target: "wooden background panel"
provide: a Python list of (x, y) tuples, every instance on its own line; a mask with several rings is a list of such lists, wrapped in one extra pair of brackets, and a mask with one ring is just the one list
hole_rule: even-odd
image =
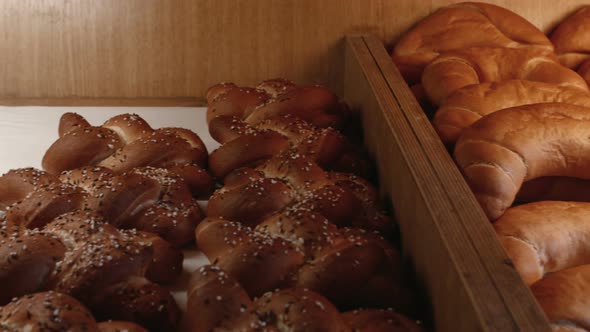
[[(428, 1), (402, 0), (58, 0), (1, 0), (0, 8), (0, 98), (162, 98), (203, 96), (208, 86), (217, 82), (231, 80), (243, 84), (251, 84), (270, 77), (287, 77), (296, 81), (324, 83), (341, 93), (343, 73), (343, 34), (371, 32), (389, 45), (413, 23), (439, 7), (457, 1), (439, 0)], [(554, 9), (555, 0), (529, 1), (496, 0), (491, 1), (512, 9), (544, 28), (549, 28), (584, 1), (572, 0), (564, 2)]]

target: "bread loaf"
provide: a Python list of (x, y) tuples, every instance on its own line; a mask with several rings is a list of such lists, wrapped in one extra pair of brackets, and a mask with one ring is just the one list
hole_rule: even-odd
[(486, 214), (493, 221), (500, 217), (513, 203), (516, 195), (525, 181), (547, 176), (562, 176), (589, 179), (590, 174), (588, 166), (590, 162), (587, 151), (590, 147), (585, 139), (581, 138), (590, 136), (590, 109), (579, 106), (557, 103), (547, 103), (520, 106), (506, 109), (490, 114), (476, 122), (461, 135), (455, 147), (454, 156), (467, 181)]
[(80, 332), (148, 332), (143, 328), (135, 323), (120, 321), (113, 321), (97, 323), (88, 309), (75, 299), (67, 295), (51, 291), (46, 292), (36, 293), (19, 298), (15, 298), (12, 302), (5, 306), (0, 308), (0, 330), (7, 332), (18, 332), (23, 331), (34, 332), (57, 331)]
[[(47, 225), (41, 230), (28, 230), (20, 226), (8, 224), (2, 226), (7, 232), (2, 234), (0, 249), (0, 271), (5, 271), (0, 276), (1, 281), (7, 286), (0, 294), (7, 301), (7, 295), (17, 297), (43, 290), (52, 290), (72, 296), (86, 305), (101, 319), (116, 319), (133, 320), (155, 330), (173, 328), (178, 320), (179, 311), (169, 292), (144, 278), (152, 259), (153, 250), (149, 243), (132, 231), (121, 231), (108, 224), (103, 223), (99, 218), (85, 212), (78, 211), (62, 215)], [(53, 242), (45, 247), (45, 252), (38, 252), (44, 242)], [(113, 311), (100, 315), (107, 308)], [(153, 293), (145, 293), (149, 288)]]
[(192, 273), (189, 285), (187, 312), (188, 318), (185, 331), (195, 332), (208, 331), (251, 331), (255, 330), (274, 331), (361, 331), (365, 332), (406, 331), (418, 332), (423, 330), (420, 326), (402, 315), (389, 310), (357, 310), (341, 314), (334, 305), (322, 296), (310, 290), (299, 288), (289, 288), (266, 293), (258, 299), (251, 300), (234, 278), (225, 271), (216, 266), (204, 266)]
[(556, 102), (590, 107), (590, 94), (571, 87), (566, 87), (555, 84), (521, 80), (508, 80), (497, 82), (491, 82), (466, 86), (452, 93), (438, 109), (433, 120), (433, 124), (443, 142), (450, 145), (454, 144), (464, 130), (482, 117), (493, 112), (506, 108), (530, 104)]
[(346, 106), (338, 100), (334, 94), (322, 87), (303, 87), (284, 80), (273, 80), (260, 83), (256, 88), (243, 88), (227, 83), (212, 86), (208, 95), (208, 123), (211, 136), (223, 145), (210, 154), (210, 166), (212, 173), (221, 180), (232, 171), (241, 167), (253, 167), (287, 150), (309, 156), (321, 166), (329, 170), (352, 172), (366, 177), (370, 175), (370, 168), (366, 157), (358, 145), (351, 142), (330, 126), (344, 127), (345, 119), (351, 115)]
[(252, 229), (238, 223), (221, 219), (209, 218), (202, 222), (196, 230), (197, 243), (199, 247), (211, 261), (235, 278), (250, 296), (259, 296), (265, 292), (277, 288), (295, 287), (306, 288), (321, 294), (340, 306), (348, 307), (355, 305), (395, 307), (401, 310), (410, 311), (414, 309), (413, 296), (403, 281), (400, 254), (385, 241), (374, 234), (358, 230), (339, 230), (319, 215), (312, 213), (301, 213), (297, 215), (286, 214), (277, 216)]
[(549, 275), (532, 285), (531, 289), (537, 301), (544, 311), (549, 320), (554, 331), (586, 331), (590, 330), (590, 320), (588, 314), (590, 311), (590, 299), (585, 292), (590, 285), (590, 265), (582, 265), (577, 267), (572, 268), (553, 273)]
[[(101, 126), (92, 126), (81, 116), (71, 113), (65, 113), (60, 120), (59, 131), (60, 137), (47, 149), (42, 162), (43, 168), (52, 174), (57, 175), (64, 171), (70, 170), (86, 166), (102, 166), (108, 168), (118, 175), (138, 167), (151, 166), (161, 168), (171, 168), (179, 171), (178, 175), (187, 176), (186, 181), (194, 195), (203, 197), (209, 194), (213, 188), (213, 180), (203, 169), (207, 163), (207, 150), (200, 138), (194, 133), (188, 130), (180, 128), (168, 128), (152, 129), (147, 122), (137, 115), (133, 114), (122, 114), (109, 119)], [(186, 172), (184, 167), (190, 167), (191, 172)]]
[(590, 208), (590, 203), (580, 202), (544, 201), (517, 206), (509, 209), (493, 224), (500, 241), (511, 258), (516, 269), (527, 284), (531, 284), (542, 278), (545, 274), (576, 266), (590, 263), (590, 227), (586, 221)]
[(229, 220), (237, 220), (247, 225), (254, 226), (277, 212), (284, 210), (295, 212), (304, 210), (317, 212), (333, 223), (341, 225), (352, 225), (378, 231), (387, 236), (393, 231), (390, 219), (383, 214), (375, 193), (375, 189), (366, 181), (352, 175), (330, 175), (309, 158), (297, 153), (283, 153), (272, 158), (255, 168), (241, 168), (226, 177), (224, 186), (211, 195), (207, 208), (207, 215), (211, 217), (220, 217)]
[(584, 6), (568, 17), (563, 20), (555, 29), (551, 34), (550, 39), (554, 46), (555, 51), (561, 63), (566, 66), (575, 70), (579, 67), (581, 63), (590, 58), (590, 7)]
[(440, 54), (451, 50), (474, 47), (491, 47), (522, 48), (530, 46), (551, 52), (553, 48), (547, 37), (537, 28), (520, 16), (504, 8), (494, 5), (475, 2), (464, 2), (441, 8), (421, 21), (413, 27), (400, 38), (392, 52), (392, 58), (409, 84), (413, 84), (420, 81), (423, 68)]
[(422, 77), (422, 81), (426, 94), (434, 105), (441, 105), (452, 93), (465, 86), (489, 82), (495, 82), (514, 79), (551, 83), (561, 86), (579, 88), (587, 93), (588, 87), (584, 79), (575, 72), (561, 65), (557, 60), (554, 54), (537, 48), (495, 48), (475, 47), (446, 52), (441, 54), (425, 68)]

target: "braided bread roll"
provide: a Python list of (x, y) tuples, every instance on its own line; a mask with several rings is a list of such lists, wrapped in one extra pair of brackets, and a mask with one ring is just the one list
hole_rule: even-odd
[(167, 170), (149, 167), (139, 168), (117, 176), (109, 169), (102, 167), (86, 167), (63, 172), (59, 178), (31, 168), (11, 171), (0, 177), (0, 201), (7, 206), (7, 217), (10, 221), (30, 228), (41, 227), (61, 214), (78, 209), (92, 210), (118, 228), (134, 228), (158, 234), (178, 247), (193, 241), (194, 227), (204, 216), (182, 178)]
[[(18, 296), (48, 289), (68, 294), (75, 297), (93, 310), (101, 318), (131, 320), (138, 322), (151, 329), (170, 330), (178, 322), (179, 310), (169, 292), (144, 278), (152, 260), (152, 247), (133, 231), (120, 231), (87, 212), (77, 211), (59, 216), (41, 230), (28, 230), (22, 227), (7, 224), (4, 229), (13, 229), (1, 239), (0, 254), (1, 270), (7, 272), (2, 277), (3, 281), (10, 282), (11, 289), (7, 295)], [(45, 254), (51, 257), (33, 260), (32, 255), (43, 239), (55, 241)], [(25, 266), (28, 271), (20, 271)], [(14, 279), (19, 276), (25, 276), (21, 279)]]
[(116, 321), (97, 323), (91, 313), (79, 302), (75, 299), (65, 294), (50, 291), (27, 295), (21, 298), (16, 298), (11, 302), (5, 306), (0, 308), (0, 328), (4, 331), (8, 332), (27, 331), (34, 332), (53, 331), (84, 332), (118, 332), (122, 331), (135, 332), (146, 332), (148, 331), (136, 324), (129, 322)]
[(527, 105), (505, 109), (486, 116), (467, 129), (459, 139), (455, 147), (454, 156), (466, 179), (487, 216), (493, 221), (500, 217), (512, 204), (523, 182), (544, 176), (563, 176), (590, 179), (588, 168), (590, 161), (586, 152), (589, 147), (586, 141), (579, 138), (590, 136), (590, 112), (588, 108), (558, 103)]
[(258, 296), (269, 290), (277, 288), (294, 287), (306, 288), (318, 292), (339, 305), (346, 307), (352, 305), (393, 306), (406, 310), (412, 310), (412, 296), (402, 284), (400, 255), (385, 241), (376, 235), (358, 230), (339, 230), (319, 215), (312, 213), (303, 213), (297, 216), (287, 214), (274, 217), (253, 229), (237, 223), (220, 219), (208, 218), (199, 225), (196, 232), (198, 246), (212, 262), (237, 279), (249, 296)]
[(527, 284), (532, 284), (542, 278), (545, 274), (576, 266), (590, 263), (590, 246), (587, 241), (590, 236), (590, 228), (585, 221), (590, 209), (590, 203), (553, 201), (545, 201), (522, 205), (511, 208), (499, 219), (493, 225), (500, 241), (511, 258), (516, 269)]
[(350, 116), (346, 106), (338, 101), (335, 95), (326, 89), (319, 87), (302, 87), (283, 80), (264, 81), (255, 88), (242, 88), (226, 83), (211, 87), (208, 94), (208, 121), (210, 134), (223, 145), (211, 153), (210, 160), (211, 172), (218, 178), (222, 179), (230, 172), (241, 167), (253, 167), (266, 160), (289, 149), (295, 152), (311, 156), (323, 168), (351, 172), (365, 176), (370, 174), (370, 167), (361, 149), (356, 145), (350, 142), (341, 134), (329, 126), (343, 126), (345, 118)]
[(587, 60), (590, 59), (590, 47), (588, 46), (590, 42), (590, 7), (584, 6), (568, 17), (563, 20), (555, 29), (551, 34), (550, 38), (555, 48), (555, 52), (562, 64), (574, 70)]
[(339, 127), (345, 115), (345, 105), (340, 102), (337, 96), (324, 87), (316, 86), (297, 86), (286, 80), (276, 79), (262, 82), (255, 88), (239, 87), (232, 83), (223, 83), (210, 87), (207, 93), (208, 110), (207, 115), (207, 121), (210, 127), (215, 119), (221, 117), (234, 117), (251, 125), (255, 124), (272, 117), (291, 114), (300, 118), (305, 121), (321, 128), (330, 127)]
[(442, 141), (446, 144), (454, 144), (465, 129), (484, 116), (502, 109), (522, 105), (542, 103), (551, 103), (555, 102), (590, 107), (590, 94), (579, 89), (555, 84), (522, 80), (508, 80), (497, 82), (491, 82), (466, 86), (452, 93), (438, 109), (435, 114), (433, 124)]
[(254, 169), (244, 168), (237, 170), (226, 177), (224, 186), (213, 194), (209, 201), (207, 212), (208, 217), (218, 217), (239, 221), (251, 226), (258, 224), (273, 214), (285, 209), (292, 211), (308, 210), (318, 212), (333, 223), (341, 225), (350, 224), (378, 231), (387, 236), (393, 231), (390, 219), (380, 212), (376, 191), (369, 183), (355, 176), (336, 173), (329, 175), (310, 159), (300, 154), (287, 152), (274, 157)]
[(440, 54), (451, 50), (474, 47), (488, 47), (521, 48), (532, 47), (550, 52), (554, 49), (551, 43), (543, 33), (528, 21), (510, 10), (494, 5), (475, 2), (465, 2), (440, 8), (435, 12), (418, 23), (400, 38), (392, 52), (393, 60), (408, 83), (413, 84), (419, 82), (424, 68)]
[(419, 326), (403, 316), (392, 311), (378, 310), (358, 310), (348, 313), (340, 314), (333, 304), (320, 295), (306, 289), (294, 288), (265, 293), (262, 297), (252, 301), (234, 278), (222, 269), (213, 265), (209, 265), (200, 268), (193, 273), (189, 282), (186, 331), (196, 332), (217, 330), (240, 331), (250, 331), (262, 329), (269, 331), (281, 331), (286, 329), (294, 331), (397, 331), (397, 327), (402, 331), (424, 331)]
[(111, 169), (114, 173), (119, 174), (130, 171), (134, 168), (148, 166), (173, 169), (183, 175), (193, 194), (205, 197), (213, 189), (213, 181), (204, 169), (207, 162), (207, 150), (200, 138), (194, 133), (188, 130), (180, 128), (163, 128), (154, 130), (139, 116), (132, 114), (122, 114), (109, 119), (102, 126), (92, 127), (82, 116), (72, 113), (65, 113), (60, 120), (59, 131), (60, 138), (52, 144), (43, 157), (42, 165), (49, 173), (57, 175), (64, 171), (82, 167), (98, 165)]
[(588, 314), (590, 311), (590, 302), (589, 297), (585, 293), (590, 284), (590, 265), (582, 265), (576, 267), (556, 272), (549, 275), (532, 285), (531, 290), (548, 318), (554, 331), (586, 331), (590, 330), (590, 318)]
[(426, 93), (433, 104), (440, 105), (454, 92), (461, 88), (469, 85), (515, 79), (550, 83), (562, 86), (577, 88), (587, 92), (588, 87), (584, 79), (575, 72), (561, 65), (557, 60), (554, 54), (546, 51), (533, 48), (496, 48), (474, 47), (472, 48), (460, 49), (447, 52), (440, 55), (425, 68), (422, 77), (422, 83)]

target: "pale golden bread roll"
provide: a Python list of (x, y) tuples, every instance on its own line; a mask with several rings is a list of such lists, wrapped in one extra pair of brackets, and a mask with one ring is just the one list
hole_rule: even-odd
[(476, 122), (461, 135), (455, 147), (454, 156), (467, 181), (487, 216), (493, 221), (500, 217), (512, 204), (524, 181), (547, 176), (563, 176), (590, 179), (590, 145), (585, 138), (590, 136), (590, 109), (580, 106), (557, 103), (545, 103), (520, 106), (506, 109), (490, 114)]
[(556, 102), (590, 107), (590, 94), (575, 88), (562, 86), (555, 84), (522, 80), (507, 80), (498, 82), (489, 82), (467, 86), (452, 93), (438, 109), (433, 120), (433, 124), (443, 142), (447, 144), (454, 144), (464, 130), (483, 116), (505, 108), (529, 104)]
[(549, 275), (535, 283), (531, 287), (532, 292), (551, 323), (553, 331), (586, 331), (590, 330), (590, 298), (586, 293), (590, 285), (590, 265), (583, 265), (556, 272)]
[(419, 81), (424, 67), (441, 53), (456, 49), (474, 47), (499, 47), (522, 48), (528, 46), (532, 46), (549, 51), (553, 50), (551, 43), (543, 33), (528, 21), (510, 10), (495, 5), (473, 2), (455, 4), (441, 8), (418, 23), (401, 37), (392, 52), (392, 57), (405, 79), (411, 84)]
[(445, 52), (435, 59), (425, 68), (422, 77), (422, 84), (429, 99), (435, 105), (441, 105), (454, 92), (461, 88), (469, 85), (515, 79), (535, 81), (556, 84), (562, 86), (579, 88), (584, 91), (588, 91), (588, 86), (582, 77), (572, 70), (561, 65), (557, 60), (554, 54), (544, 50), (533, 48), (495, 48), (475, 47)]
[(551, 34), (550, 39), (554, 46), (557, 55), (561, 63), (570, 68), (574, 69), (578, 68), (581, 63), (590, 58), (590, 7), (584, 6), (571, 15), (565, 18), (555, 29)]
[(590, 225), (587, 221), (588, 213), (590, 213), (590, 203), (582, 202), (542, 201), (513, 207), (507, 210), (505, 214), (493, 224), (500, 241), (511, 258), (516, 269), (527, 284), (531, 284), (542, 278), (545, 274), (584, 264), (590, 264)]

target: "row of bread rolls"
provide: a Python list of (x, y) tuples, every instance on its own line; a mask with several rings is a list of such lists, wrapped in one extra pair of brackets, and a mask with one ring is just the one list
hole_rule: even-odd
[[(590, 55), (585, 42), (590, 36), (590, 10), (582, 8), (560, 24), (549, 38), (521, 17), (503, 8), (483, 3), (462, 3), (440, 9), (411, 29), (400, 41), (393, 52), (393, 59), (410, 84), (422, 84), (413, 91), (423, 90), (431, 105), (437, 108), (433, 118), (433, 124), (443, 142), (453, 149), (455, 159), (482, 208), (493, 224), (499, 239), (524, 281), (528, 284), (550, 320), (555, 331), (590, 331), (590, 303), (587, 299), (590, 283), (590, 249), (586, 219), (590, 209), (589, 181), (590, 177), (590, 95), (586, 81)], [(527, 204), (512, 206), (519, 201), (534, 201)]]
[[(175, 282), (181, 276), (183, 260), (182, 247), (193, 245), (196, 226), (205, 216), (195, 200), (209, 197), (215, 182), (206, 170), (208, 153), (200, 138), (189, 130), (178, 128), (152, 129), (146, 121), (134, 114), (122, 114), (109, 119), (101, 126), (92, 126), (82, 117), (73, 113), (64, 113), (59, 122), (59, 138), (48, 149), (43, 159), (44, 171), (29, 168), (12, 170), (0, 177), (0, 218), (2, 222), (0, 241), (1, 283), (7, 287), (0, 288), (0, 305), (4, 305), (12, 298), (49, 290), (72, 296), (87, 306), (98, 319), (133, 321), (152, 331), (175, 331), (180, 321), (180, 311), (170, 292), (160, 285)], [(33, 326), (49, 323), (34, 317), (22, 322)]]
[[(208, 119), (210, 133), (223, 145), (211, 154), (211, 170), (223, 184), (210, 198), (206, 211), (207, 217), (195, 231), (197, 247), (209, 258), (212, 265), (195, 270), (189, 288), (187, 329), (194, 332), (217, 330), (248, 331), (256, 330), (293, 331), (419, 331), (421, 327), (396, 311), (416, 315), (416, 298), (405, 276), (400, 253), (381, 234), (391, 238), (393, 231), (392, 220), (382, 212), (377, 191), (368, 180), (342, 170), (348, 170), (366, 176), (367, 162), (344, 134), (350, 112), (330, 91), (318, 86), (299, 86), (284, 80), (264, 81), (255, 88), (245, 88), (226, 83), (213, 86), (208, 93)], [(358, 308), (374, 308), (342, 314), (338, 312)]]

